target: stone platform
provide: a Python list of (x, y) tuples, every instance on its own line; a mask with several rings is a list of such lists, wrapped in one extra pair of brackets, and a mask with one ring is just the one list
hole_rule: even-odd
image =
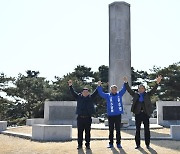
[[(91, 125), (91, 129), (103, 130), (107, 130), (110, 128), (108, 126), (103, 123), (99, 123), (101, 124), (93, 124)], [(164, 127), (157, 124), (150, 124), (150, 129), (160, 129)], [(134, 126), (130, 126), (126, 127), (122, 127), (121, 130), (134, 130), (137, 128)], [(141, 128), (142, 129), (144, 129), (144, 125), (142, 123)]]
[(32, 126), (32, 140), (43, 141), (68, 141), (72, 140), (72, 125), (47, 125), (41, 124), (37, 124)]
[(6, 130), (7, 126), (7, 121), (0, 121), (0, 132)]
[[(14, 129), (18, 129), (20, 130), (25, 129), (23, 128), (28, 126), (20, 126), (18, 127), (13, 127), (7, 128), (7, 130), (1, 132), (1, 134), (3, 134), (11, 136), (19, 137), (21, 138), (33, 140), (32, 133), (30, 130), (28, 131), (13, 131)], [(101, 136), (92, 135), (91, 140), (108, 140), (108, 127), (104, 127), (106, 126), (102, 123), (103, 124), (92, 124), (92, 132), (97, 130), (98, 131), (103, 130), (101, 131), (106, 131), (105, 134), (104, 134)], [(122, 140), (134, 140), (134, 136), (135, 126), (133, 126), (126, 128), (122, 128), (122, 133), (127, 132), (128, 132), (132, 135), (127, 134), (122, 136)], [(153, 140), (172, 140), (172, 138), (169, 133), (167, 134), (166, 132), (166, 135), (162, 135), (160, 136), (152, 135), (154, 136), (150, 138)], [(150, 130), (159, 130), (161, 135), (161, 129), (163, 129), (163, 127), (158, 125), (150, 124)], [(72, 140), (77, 140), (77, 135), (75, 131), (73, 137), (72, 135)], [(31, 129), (33, 128), (29, 126), (28, 129)], [(72, 128), (76, 131), (77, 131), (76, 128)], [(53, 141), (57, 141), (59, 140), (55, 140)], [(48, 141), (47, 139), (46, 143)], [(41, 141), (43, 140), (38, 140)], [(143, 140), (143, 137), (142, 138)]]

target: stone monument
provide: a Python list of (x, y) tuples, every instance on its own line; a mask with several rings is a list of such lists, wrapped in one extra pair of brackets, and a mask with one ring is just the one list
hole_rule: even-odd
[(77, 122), (76, 117), (77, 119), (76, 110), (77, 102), (75, 101), (45, 101), (44, 116), (44, 123), (48, 125), (73, 125), (71, 126), (75, 127), (77, 126)]
[[(123, 84), (123, 77), (127, 75), (130, 86), (131, 84), (131, 52), (130, 31), (130, 4), (129, 4), (125, 2), (114, 2), (110, 4), (109, 5), (109, 85), (116, 84), (120, 90)], [(123, 97), (124, 113), (122, 116), (122, 124), (124, 120), (125, 121), (131, 122), (132, 116), (132, 114), (130, 110), (131, 106), (131, 99), (130, 95), (126, 92), (126, 93)]]
[[(46, 141), (61, 141), (72, 140), (72, 127), (77, 127), (77, 123), (76, 119), (77, 115), (76, 114), (76, 110), (77, 102), (75, 101), (45, 101), (44, 114), (44, 119), (29, 119), (30, 126), (32, 123), (32, 138), (33, 140)], [(42, 123), (41, 124), (37, 124), (38, 121)]]
[(158, 124), (166, 127), (170, 127), (172, 125), (180, 125), (180, 101), (158, 101), (156, 102), (157, 110), (157, 120)]

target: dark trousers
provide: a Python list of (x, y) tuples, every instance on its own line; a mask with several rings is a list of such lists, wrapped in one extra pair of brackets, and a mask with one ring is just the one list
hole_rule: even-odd
[(140, 114), (135, 114), (135, 119), (136, 129), (136, 133), (135, 137), (136, 145), (139, 146), (140, 146), (140, 134), (141, 124), (143, 121), (144, 127), (144, 129), (145, 143), (148, 147), (150, 143), (150, 136), (149, 121), (149, 116), (143, 112), (138, 113)]
[(90, 136), (91, 136), (90, 134), (92, 119), (91, 117), (84, 117), (78, 116), (77, 119), (78, 136), (78, 145), (81, 146), (82, 146), (83, 138), (83, 132), (85, 129), (85, 141), (86, 141), (85, 145), (88, 146), (90, 145)]
[(118, 116), (110, 116), (108, 117), (109, 129), (109, 140), (110, 140), (109, 144), (113, 144), (114, 131), (114, 127), (115, 125), (116, 133), (116, 143), (119, 144), (120, 144), (121, 140), (120, 128), (121, 124), (121, 115), (116, 115)]

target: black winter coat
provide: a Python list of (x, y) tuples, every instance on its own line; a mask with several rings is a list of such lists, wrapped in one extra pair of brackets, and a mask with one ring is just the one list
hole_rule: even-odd
[(80, 92), (78, 95), (77, 91), (76, 93), (72, 86), (69, 86), (70, 90), (72, 94), (75, 98), (77, 101), (76, 114), (80, 115), (84, 115), (84, 110), (83, 112), (84, 106), (84, 104), (87, 112), (86, 113), (85, 112), (86, 116), (90, 116), (95, 113), (94, 102), (93, 100), (98, 93), (97, 89), (90, 95), (89, 95), (86, 97), (82, 96), (82, 95)]
[[(140, 113), (141, 108), (141, 104), (139, 102), (139, 95), (138, 93), (134, 91), (130, 88), (128, 83), (125, 83), (125, 85), (126, 89), (133, 98), (132, 101), (133, 101), (131, 109), (131, 113), (132, 111), (135, 115), (136, 114)], [(156, 84), (153, 89), (148, 92), (145, 92), (144, 97), (144, 103), (145, 111), (144, 111), (149, 117), (152, 113), (152, 105), (150, 97), (154, 94), (157, 89), (158, 85), (159, 84)]]

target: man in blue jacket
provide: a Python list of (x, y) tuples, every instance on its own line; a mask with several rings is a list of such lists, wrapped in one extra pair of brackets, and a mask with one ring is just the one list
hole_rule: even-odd
[(77, 103), (76, 114), (78, 115), (77, 120), (78, 138), (78, 145), (77, 149), (81, 149), (82, 148), (83, 136), (83, 132), (85, 129), (85, 139), (86, 143), (85, 144), (87, 149), (90, 149), (90, 134), (92, 119), (91, 117), (95, 112), (93, 101), (93, 100), (97, 94), (98, 94), (97, 89), (91, 94), (89, 92), (88, 88), (83, 88), (82, 93), (80, 93), (78, 94), (73, 88), (72, 84), (72, 80), (69, 80), (68, 82), (70, 91), (77, 101)]
[(107, 103), (107, 111), (109, 127), (109, 138), (110, 142), (109, 143), (108, 148), (112, 148), (113, 146), (114, 128), (115, 125), (116, 133), (116, 143), (118, 148), (122, 148), (121, 143), (120, 124), (121, 126), (121, 114), (123, 114), (123, 110), (122, 97), (126, 91), (126, 89), (124, 85), (120, 91), (117, 91), (117, 87), (116, 85), (112, 85), (110, 88), (110, 93), (104, 93), (101, 86), (101, 81), (98, 81), (98, 87), (97, 89), (99, 94), (102, 98), (106, 99)]

